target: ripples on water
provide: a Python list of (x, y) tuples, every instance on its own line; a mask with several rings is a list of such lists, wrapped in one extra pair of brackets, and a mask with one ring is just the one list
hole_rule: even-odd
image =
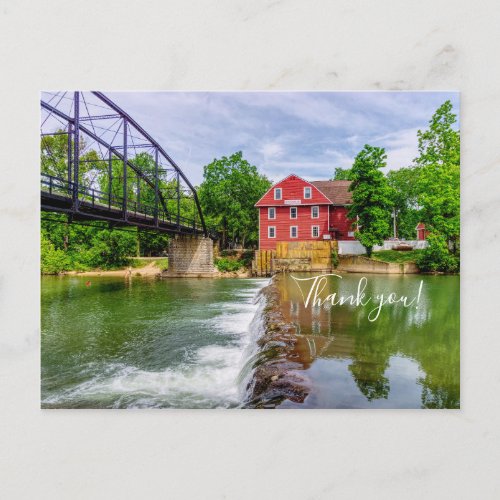
[(253, 351), (259, 324), (257, 293), (268, 281), (260, 279), (188, 280), (155, 280), (137, 279), (132, 284), (123, 280), (106, 278), (94, 279), (90, 288), (84, 286), (83, 278), (42, 278), (42, 406), (48, 408), (66, 407), (81, 408), (161, 408), (165, 407), (194, 408), (236, 407), (241, 404), (250, 372), (242, 369)]
[[(261, 304), (255, 301), (258, 292), (270, 280), (260, 279), (183, 279), (157, 280), (142, 278), (93, 278), (91, 287), (86, 287), (84, 277), (43, 277), (42, 285), (42, 406), (46, 408), (233, 408), (242, 406), (254, 361), (258, 359), (256, 341), (261, 332)], [(346, 306), (305, 308), (299, 291), (289, 276), (281, 276), (278, 282), (284, 319), (296, 326), (293, 348), (287, 355), (312, 384), (304, 402), (283, 401), (276, 404), (283, 408), (459, 408), (460, 398), (459, 276), (369, 276), (368, 292), (371, 297), (381, 293), (411, 294), (424, 279), (424, 287), (418, 308), (386, 308), (375, 322), (368, 322), (365, 309)], [(342, 279), (329, 283), (329, 292), (353, 293), (360, 276), (344, 275)]]

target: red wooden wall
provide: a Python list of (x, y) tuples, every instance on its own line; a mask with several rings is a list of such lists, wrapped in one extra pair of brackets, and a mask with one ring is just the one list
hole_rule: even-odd
[[(313, 185), (294, 175), (290, 175), (272, 187), (259, 201), (255, 206), (285, 206), (285, 200), (300, 200), (302, 205), (307, 204), (311, 205), (324, 204), (331, 204), (330, 200), (325, 196)], [(282, 188), (282, 200), (274, 200), (274, 188)], [(303, 195), (304, 187), (311, 187), (312, 196), (311, 199), (305, 199)]]
[[(340, 206), (332, 206), (330, 200), (315, 186), (294, 175), (290, 175), (272, 187), (259, 201), (256, 205), (259, 210), (260, 221), (259, 248), (263, 250), (271, 250), (276, 249), (276, 242), (284, 241), (324, 240), (323, 235), (329, 234), (333, 238), (344, 240), (354, 240), (348, 233), (351, 229), (351, 222), (347, 218), (348, 207)], [(269, 220), (267, 211), (270, 206), (275, 207), (277, 218)], [(311, 206), (319, 206), (319, 218), (312, 219)], [(290, 226), (298, 226), (297, 238), (290, 238)], [(274, 226), (276, 229), (275, 238), (268, 238), (268, 226)], [(295, 206), (297, 210), (297, 219), (290, 219), (290, 206)], [(282, 188), (282, 196), (280, 200), (274, 200), (275, 188)], [(311, 187), (311, 199), (304, 198), (304, 186)], [(319, 226), (319, 237), (312, 237), (312, 229), (315, 225)], [(329, 233), (329, 227), (335, 227), (339, 231), (335, 233)], [(291, 200), (296, 200), (300, 203), (291, 204)]]
[[(284, 206), (276, 207), (276, 219), (268, 219), (268, 207), (260, 207), (260, 228), (259, 249), (276, 249), (276, 242), (281, 241), (323, 240), (323, 235), (328, 233), (328, 205), (319, 205), (319, 218), (311, 218), (311, 205), (303, 206), (298, 205), (297, 208), (297, 219), (290, 219), (290, 206)], [(276, 226), (276, 238), (268, 238), (268, 226)], [(298, 231), (297, 238), (290, 238), (290, 226), (298, 226)], [(312, 237), (312, 226), (319, 225), (319, 235), (316, 239)]]
[[(342, 240), (352, 240), (356, 239), (352, 236), (349, 236), (348, 233), (354, 231), (354, 228), (352, 228), (352, 220), (349, 220), (347, 216), (349, 209), (348, 207), (340, 206), (330, 206), (330, 227), (334, 227), (340, 231), (335, 233), (335, 239)], [(332, 239), (334, 236), (332, 233)]]

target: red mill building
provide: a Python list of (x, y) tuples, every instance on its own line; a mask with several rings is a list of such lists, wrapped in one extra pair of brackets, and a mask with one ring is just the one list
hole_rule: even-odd
[(296, 175), (292, 174), (270, 188), (267, 192), (255, 205), (259, 210), (259, 250), (275, 250), (277, 242), (286, 241), (302, 241), (335, 239), (341, 241), (350, 241), (354, 240), (352, 221), (348, 219), (347, 215), (351, 201), (351, 194), (348, 190), (351, 181), (338, 180), (332, 181), (306, 181)]

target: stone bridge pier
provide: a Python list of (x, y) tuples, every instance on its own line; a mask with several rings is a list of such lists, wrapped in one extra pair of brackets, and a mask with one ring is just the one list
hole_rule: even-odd
[(182, 235), (178, 235), (170, 240), (168, 250), (169, 263), (168, 264), (168, 270), (162, 274), (167, 277), (211, 277), (215, 274), (216, 270), (213, 263), (213, 256), (214, 252), (212, 239), (205, 237)]

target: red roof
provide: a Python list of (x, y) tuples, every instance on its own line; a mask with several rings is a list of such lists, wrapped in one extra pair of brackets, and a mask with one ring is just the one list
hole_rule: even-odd
[(414, 229), (419, 230), (425, 229), (425, 224), (421, 222), (419, 222), (416, 227), (416, 228)]

